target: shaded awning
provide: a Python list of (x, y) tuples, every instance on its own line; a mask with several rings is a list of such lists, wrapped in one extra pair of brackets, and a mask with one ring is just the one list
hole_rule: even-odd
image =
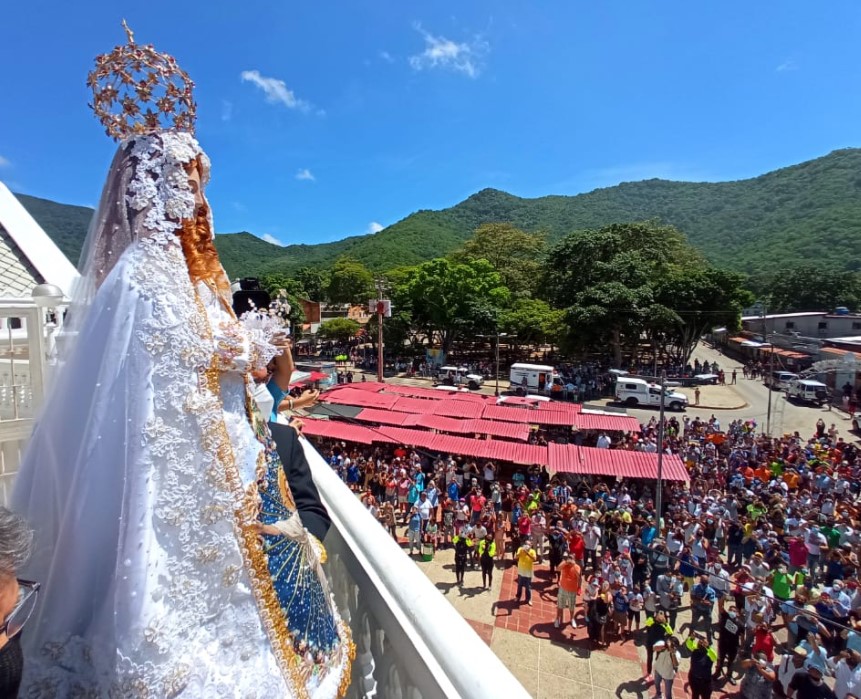
[(308, 435), (347, 441), (370, 445), (374, 442), (387, 441), (374, 431), (362, 426), (334, 420), (312, 419), (305, 418), (303, 422), (303, 433)]
[(642, 427), (636, 418), (625, 415), (609, 415), (582, 413), (576, 416), (575, 427), (579, 430), (618, 431), (625, 432), (640, 432)]

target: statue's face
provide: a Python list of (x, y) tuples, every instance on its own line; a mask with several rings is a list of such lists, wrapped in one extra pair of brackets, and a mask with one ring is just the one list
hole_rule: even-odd
[(189, 174), (189, 185), (194, 196), (197, 210), (206, 205), (201, 175), (197, 161), (196, 160), (191, 164), (191, 168)]

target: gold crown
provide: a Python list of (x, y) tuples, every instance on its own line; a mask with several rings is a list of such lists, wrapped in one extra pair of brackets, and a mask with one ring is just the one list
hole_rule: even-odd
[(88, 74), (87, 85), (93, 90), (93, 103), (89, 105), (106, 129), (107, 134), (117, 140), (172, 128), (194, 134), (196, 107), (192, 93), (194, 85), (187, 73), (180, 68), (172, 56), (157, 52), (152, 45), (137, 45), (133, 33), (123, 19), (122, 23), (128, 38), (128, 45), (115, 47), (111, 53), (101, 55), (96, 58), (96, 68)]

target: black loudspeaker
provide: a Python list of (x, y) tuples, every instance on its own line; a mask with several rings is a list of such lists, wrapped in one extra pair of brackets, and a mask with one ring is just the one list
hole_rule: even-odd
[(255, 278), (244, 278), (239, 280), (240, 290), (233, 293), (233, 310), (238, 317), (247, 312), (255, 309), (260, 310), (268, 308), (271, 299), (270, 294), (260, 287), (259, 279)]

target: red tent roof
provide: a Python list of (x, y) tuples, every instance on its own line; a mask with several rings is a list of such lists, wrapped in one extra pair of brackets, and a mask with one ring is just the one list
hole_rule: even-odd
[[(549, 468), (556, 472), (582, 474), (591, 474), (633, 478), (657, 479), (657, 454), (624, 450), (590, 448), (567, 444), (550, 443), (548, 446)], [(664, 455), (663, 464), (663, 480), (688, 481), (689, 475), (680, 457), (673, 455)]]
[(399, 400), (397, 396), (381, 394), (348, 387), (341, 387), (343, 388), (330, 390), (325, 392), (322, 397), (324, 402), (362, 407), (386, 409), (390, 410), (397, 400)]
[[(395, 398), (389, 409), (396, 411), (417, 414), (433, 414), (439, 401), (401, 396), (386, 396), (390, 398)], [(381, 396), (386, 394), (377, 394)]]
[(528, 424), (522, 424), (481, 419), (464, 421), (464, 426), (467, 433), (481, 434), (522, 441), (527, 441), (530, 431)]
[(355, 417), (356, 420), (384, 425), (389, 425), (402, 426), (413, 416), (409, 414), (371, 408), (365, 408), (358, 413)]
[(483, 411), (486, 407), (484, 403), (470, 401), (458, 400), (447, 400), (436, 402), (433, 412), (436, 415), (466, 419), (476, 419), (482, 417)]
[(631, 432), (641, 432), (641, 426), (638, 420), (631, 416), (619, 414), (620, 415), (609, 415), (581, 413), (575, 417), (575, 425), (577, 429), (582, 430), (618, 431)]
[(585, 474), (590, 473), (585, 467), (580, 447), (573, 444), (561, 444), (552, 442), (547, 445), (548, 455), (548, 465), (550, 469), (556, 472), (566, 473)]
[(539, 410), (544, 410), (560, 412), (567, 412), (573, 414), (577, 414), (581, 412), (582, 406), (581, 404), (573, 403), (567, 403), (551, 401), (552, 402), (540, 401), (538, 407)]
[(303, 418), (303, 433), (309, 435), (355, 442), (369, 445), (375, 442), (386, 441), (375, 431), (359, 425), (355, 425), (341, 421)]

